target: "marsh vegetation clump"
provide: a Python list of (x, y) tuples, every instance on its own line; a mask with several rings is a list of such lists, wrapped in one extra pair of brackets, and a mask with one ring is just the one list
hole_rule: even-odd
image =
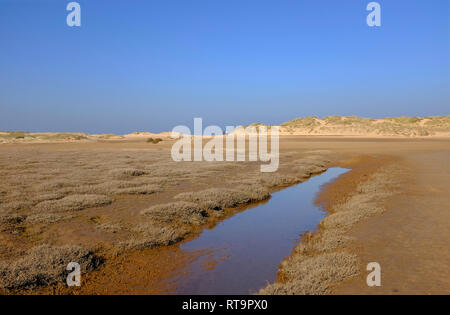
[(203, 209), (198, 205), (194, 203), (188, 202), (179, 201), (165, 204), (156, 205), (149, 208), (141, 211), (141, 215), (148, 217), (155, 221), (159, 221), (169, 223), (175, 222), (179, 222), (185, 224), (199, 225), (205, 223), (208, 215), (207, 211)]
[(20, 210), (22, 210), (29, 209), (33, 204), (33, 202), (24, 200), (19, 200), (15, 201), (11, 201), (3, 203), (0, 204), (0, 215), (3, 214), (7, 214), (14, 213)]
[(260, 186), (242, 186), (235, 189), (221, 188), (214, 188), (193, 192), (182, 193), (175, 196), (175, 199), (196, 203), (205, 209), (214, 210), (222, 210), (226, 208), (233, 208), (243, 204), (265, 200), (270, 196), (268, 190)]
[(128, 250), (132, 249), (137, 250), (149, 249), (158, 246), (165, 246), (173, 244), (183, 240), (186, 235), (189, 234), (189, 228), (180, 226), (175, 227), (159, 224), (155, 222), (142, 222), (132, 229), (135, 234), (134, 234), (125, 241), (118, 243), (119, 247), (123, 250)]
[(47, 225), (59, 222), (64, 220), (68, 220), (74, 218), (75, 216), (74, 214), (68, 213), (39, 213), (35, 214), (32, 214), (27, 216), (25, 222), (28, 225), (43, 224)]
[(268, 188), (283, 187), (290, 186), (298, 183), (302, 180), (297, 176), (286, 174), (279, 174), (275, 173), (273, 174), (262, 174), (260, 178), (261, 184), (266, 187)]
[(136, 195), (140, 194), (141, 195), (154, 194), (154, 193), (162, 191), (162, 187), (160, 185), (152, 184), (148, 184), (146, 185), (129, 187), (125, 188), (118, 188), (113, 190), (114, 195), (115, 194), (121, 194)]
[(393, 187), (396, 182), (385, 173), (378, 173), (371, 176), (370, 180), (360, 184), (357, 188), (357, 192), (345, 202), (337, 205), (333, 209), (333, 213), (327, 216), (320, 224), (326, 229), (338, 229), (347, 231), (351, 226), (365, 218), (384, 212), (385, 208), (380, 203), (380, 198), (387, 198), (393, 194), (393, 190), (387, 189), (387, 186)]
[(91, 250), (76, 245), (54, 246), (44, 244), (33, 248), (29, 250), (19, 259), (12, 261), (0, 261), (0, 288), (9, 289), (26, 289), (58, 283), (63, 283), (66, 279), (67, 274), (66, 267), (71, 262), (76, 262), (80, 264), (81, 270), (83, 272), (95, 269), (101, 263), (101, 259), (93, 254)]
[(18, 214), (14, 213), (10, 213), (6, 214), (6, 213), (1, 214), (0, 212), (0, 232), (4, 232), (15, 235), (19, 235), (23, 233), (25, 229), (23, 222), (26, 220), (27, 216), (25, 215)]
[(312, 175), (319, 174), (325, 171), (326, 169), (325, 167), (316, 165), (301, 165), (293, 167), (293, 171), (299, 178), (306, 179), (312, 176)]
[(327, 253), (304, 259), (291, 259), (288, 264), (282, 264), (282, 270), (286, 277), (293, 280), (282, 284), (276, 283), (260, 290), (260, 294), (283, 295), (317, 295), (327, 293), (331, 285), (341, 281), (350, 277), (356, 276), (359, 272), (357, 263), (358, 261), (356, 256), (351, 254), (338, 252), (336, 253)]
[(327, 170), (328, 166), (331, 162), (331, 160), (325, 157), (318, 155), (309, 155), (297, 160), (292, 163), (293, 167), (292, 168), (293, 173), (300, 178), (304, 179), (308, 178), (313, 175), (319, 174)]
[(130, 168), (123, 168), (121, 169), (115, 169), (110, 171), (109, 173), (112, 178), (119, 179), (129, 179), (134, 177), (138, 177), (146, 174), (145, 170)]
[(110, 204), (113, 202), (113, 199), (105, 195), (86, 194), (84, 195), (70, 195), (61, 199), (55, 200), (48, 200), (37, 204), (34, 209), (38, 211), (49, 212), (61, 212), (82, 210), (86, 208), (102, 206)]

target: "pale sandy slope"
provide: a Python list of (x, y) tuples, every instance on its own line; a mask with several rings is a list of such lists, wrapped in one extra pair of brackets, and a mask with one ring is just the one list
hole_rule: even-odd
[[(292, 135), (341, 136), (385, 137), (450, 137), (450, 116), (445, 116), (427, 117), (423, 118), (419, 117), (403, 117), (376, 119), (366, 118), (362, 118), (354, 116), (329, 116), (321, 119), (315, 116), (295, 119), (279, 125), (280, 135)], [(264, 125), (265, 124), (254, 124), (250, 125), (256, 127)]]

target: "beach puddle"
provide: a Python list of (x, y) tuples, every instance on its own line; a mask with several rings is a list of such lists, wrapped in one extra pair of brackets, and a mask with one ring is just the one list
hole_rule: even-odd
[(176, 278), (176, 294), (247, 294), (256, 293), (259, 289), (276, 280), (278, 267), (282, 260), (290, 254), (298, 242), (300, 235), (307, 231), (314, 231), (326, 214), (315, 202), (316, 197), (323, 185), (332, 181), (349, 170), (341, 168), (330, 168), (325, 173), (311, 178), (307, 181), (272, 194), (269, 201), (237, 214), (230, 218), (220, 223), (213, 229), (203, 231), (199, 237), (180, 246), (183, 251), (190, 252), (200, 250), (206, 252), (186, 267), (181, 276)]

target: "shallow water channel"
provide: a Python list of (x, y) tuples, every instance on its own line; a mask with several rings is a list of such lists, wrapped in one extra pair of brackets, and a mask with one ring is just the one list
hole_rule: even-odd
[(255, 293), (267, 284), (275, 281), (279, 265), (283, 259), (289, 255), (298, 242), (300, 235), (307, 231), (314, 231), (326, 214), (315, 202), (316, 196), (320, 191), (322, 185), (332, 181), (349, 170), (341, 168), (330, 168), (325, 173), (311, 178), (305, 182), (274, 193), (268, 202), (243, 211), (220, 223), (213, 229), (203, 231), (199, 237), (180, 246), (183, 251), (204, 251), (205, 253), (188, 266), (182, 277), (176, 280), (177, 288), (175, 294), (244, 294)]

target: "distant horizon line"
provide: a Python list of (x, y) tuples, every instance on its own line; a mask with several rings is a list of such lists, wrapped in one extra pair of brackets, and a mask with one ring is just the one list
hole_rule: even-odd
[[(450, 115), (442, 115), (420, 116), (388, 116), (379, 118), (363, 117), (355, 115), (329, 115), (325, 116), (309, 115), (295, 118), (287, 121), (280, 124), (270, 124), (259, 122), (254, 122), (249, 124), (235, 125), (235, 127), (242, 126), (260, 125), (267, 126), (282, 126), (290, 122), (298, 120), (307, 119), (311, 119), (324, 120), (328, 118), (354, 118), (366, 120), (373, 120), (398, 119), (402, 118), (405, 119), (421, 119), (419, 120), (434, 118), (445, 118), (450, 117)], [(0, 130), (0, 133), (27, 133), (31, 134), (48, 133), (75, 134), (98, 135), (111, 135), (122, 136), (134, 134), (144, 133), (157, 134), (165, 133), (169, 133), (173, 130), (158, 131), (138, 130), (123, 133), (105, 132), (96, 132), (74, 131), (29, 131), (17, 129), (18, 130)]]

